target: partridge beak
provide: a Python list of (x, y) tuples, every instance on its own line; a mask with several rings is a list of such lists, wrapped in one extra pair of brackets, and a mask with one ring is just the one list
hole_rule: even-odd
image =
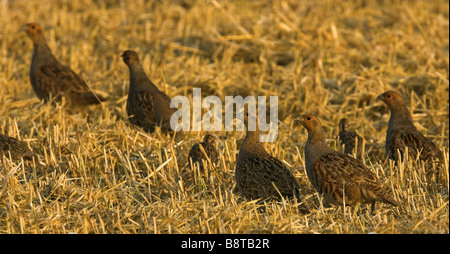
[(294, 119), (298, 121), (303, 125), (304, 125), (304, 116), (306, 115), (303, 115), (297, 118)]
[(383, 94), (379, 95), (376, 99), (380, 101), (383, 101)]
[(234, 117), (233, 118), (237, 120), (239, 120), (243, 122), (245, 122), (245, 120), (243, 116), (239, 115), (234, 115)]
[(26, 31), (28, 27), (27, 25), (24, 25), (19, 28), (19, 32)]
[(239, 114), (238, 112), (233, 111), (233, 119), (235, 119), (239, 120), (244, 121), (243, 114)]

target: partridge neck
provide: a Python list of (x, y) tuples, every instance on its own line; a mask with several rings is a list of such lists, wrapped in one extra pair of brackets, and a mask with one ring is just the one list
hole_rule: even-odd
[(52, 62), (57, 62), (56, 58), (55, 58), (43, 37), (40, 37), (38, 40), (33, 43), (34, 47), (32, 58), (32, 62), (33, 61), (37, 63), (42, 63), (48, 64)]
[(242, 148), (240, 149), (243, 149), (253, 154), (257, 155), (261, 157), (269, 156), (264, 147), (262, 141), (261, 143), (259, 139), (260, 135), (260, 131), (258, 130), (254, 130), (256, 131), (247, 131), (247, 134), (243, 141)]
[(391, 131), (399, 127), (410, 129), (410, 128), (415, 129), (410, 112), (404, 104), (396, 104), (391, 110), (391, 114), (388, 127), (388, 131)]
[(323, 130), (320, 128), (315, 128), (317, 129), (309, 130), (308, 133), (308, 139), (305, 146), (305, 158), (307, 162), (307, 164), (311, 164), (313, 162), (318, 158), (324, 154), (331, 153), (335, 152), (336, 151), (329, 147), (324, 138), (323, 134)]
[(150, 80), (146, 74), (142, 65), (138, 63), (131, 63), (127, 66), (129, 67), (130, 75), (130, 91), (139, 91), (152, 89), (152, 90), (156, 88)]

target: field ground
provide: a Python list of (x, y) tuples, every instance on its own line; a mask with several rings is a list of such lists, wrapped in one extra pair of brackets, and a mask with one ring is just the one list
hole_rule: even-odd
[[(1, 132), (26, 142), (39, 158), (33, 162), (11, 161), (3, 157), (0, 162), (0, 233), (62, 234), (71, 233), (120, 233), (207, 234), (211, 233), (366, 234), (449, 234), (449, 1), (443, 1), (215, 1), (19, 1), (0, 3), (0, 121)], [(264, 209), (233, 194), (235, 163), (244, 132), (218, 132), (221, 141), (216, 144), (221, 154), (219, 165), (202, 173), (185, 167), (189, 147), (202, 139), (205, 132), (191, 132), (175, 140), (158, 132), (150, 135), (128, 124), (125, 107), (128, 85), (128, 69), (119, 56), (126, 49), (137, 50), (150, 79), (170, 96), (184, 95), (191, 99), (194, 86), (202, 89), (202, 96), (278, 96), (280, 125), (278, 141), (266, 144), (268, 151), (291, 167), (300, 184), (305, 201), (310, 206), (311, 214), (299, 214), (291, 201), (267, 203)], [(305, 129), (293, 120), (304, 113), (313, 113), (320, 117), (331, 146), (341, 149), (335, 142), (339, 118), (348, 117), (352, 128), (365, 138), (365, 162), (379, 177), (402, 204), (401, 208), (379, 205), (375, 215), (364, 205), (356, 211), (351, 207), (327, 207), (315, 192), (305, 175), (303, 150), (307, 137)], [(110, 95), (107, 102), (71, 114), (63, 105), (42, 104), (33, 93), (28, 76), (33, 44), (19, 28), (29, 22), (38, 22), (43, 26), (48, 43), (57, 58), (83, 76), (92, 88)], [(384, 143), (389, 113), (386, 107), (374, 98), (385, 90), (397, 90), (407, 101), (417, 127), (445, 151), (445, 162), (428, 168), (412, 159), (398, 166), (384, 161)]]

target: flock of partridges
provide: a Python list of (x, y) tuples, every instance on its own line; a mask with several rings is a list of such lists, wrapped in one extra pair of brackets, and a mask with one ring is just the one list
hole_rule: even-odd
[[(305, 146), (305, 167), (308, 178), (316, 191), (322, 195), (327, 202), (340, 205), (344, 204), (355, 205), (362, 203), (370, 203), (374, 212), (376, 201), (396, 206), (401, 205), (376, 176), (364, 163), (349, 155), (360, 153), (362, 138), (354, 132), (346, 130), (347, 120), (343, 118), (339, 124), (339, 140), (346, 145), (343, 153), (334, 150), (326, 143), (320, 120), (313, 115), (305, 114), (297, 119), (308, 131), (308, 139)], [(247, 134), (241, 145), (236, 163), (235, 176), (236, 185), (233, 192), (251, 200), (258, 199), (262, 200), (288, 198), (298, 200), (300, 212), (308, 213), (308, 209), (302, 202), (300, 185), (287, 166), (279, 160), (268, 153), (259, 139), (261, 133), (257, 128), (254, 132), (248, 129), (249, 120), (257, 120), (254, 114), (246, 112), (241, 120), (247, 128)], [(100, 103), (106, 100), (105, 96), (95, 93), (88, 86), (85, 81), (68, 67), (63, 65), (55, 58), (47, 44), (41, 27), (35, 23), (30, 23), (21, 27), (33, 41), (34, 47), (30, 70), (30, 81), (33, 89), (38, 98), (47, 102), (59, 101), (64, 97), (68, 105), (81, 106)], [(152, 134), (158, 126), (164, 133), (173, 133), (170, 124), (171, 115), (177, 110), (170, 107), (170, 98), (153, 84), (145, 73), (137, 53), (131, 50), (125, 50), (121, 56), (129, 69), (130, 83), (126, 108), (130, 123), (139, 127)], [(416, 159), (429, 163), (441, 163), (445, 160), (443, 153), (433, 142), (418, 131), (414, 124), (409, 111), (401, 96), (393, 91), (387, 91), (377, 97), (390, 108), (391, 114), (387, 131), (385, 146), (386, 157), (399, 163), (406, 158)], [(208, 164), (217, 165), (219, 155), (214, 145), (215, 137), (206, 133), (203, 142), (194, 145), (189, 152), (189, 160), (192, 167), (195, 165), (201, 169)], [(35, 155), (25, 143), (14, 138), (0, 134), (0, 153), (12, 159), (32, 159)]]

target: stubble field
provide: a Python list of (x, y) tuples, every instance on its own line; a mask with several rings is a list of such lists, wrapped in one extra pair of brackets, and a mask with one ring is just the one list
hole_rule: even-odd
[[(449, 119), (449, 1), (188, 1), (1, 1), (0, 9), (0, 132), (26, 142), (38, 157), (33, 161), (12, 161), (4, 156), (0, 159), (0, 233), (57, 233), (144, 233), (181, 234), (238, 233), (341, 234), (348, 233), (411, 234), (449, 234), (449, 173), (448, 169)], [(233, 194), (235, 162), (245, 132), (217, 132), (220, 141), (215, 144), (221, 156), (216, 168), (209, 166), (204, 173), (186, 167), (189, 148), (201, 140), (206, 132), (187, 132), (180, 140), (161, 133), (148, 134), (128, 122), (125, 108), (129, 81), (128, 70), (119, 55), (128, 48), (137, 51), (149, 78), (171, 97), (181, 94), (191, 99), (193, 87), (202, 88), (202, 96), (278, 96), (279, 136), (277, 141), (266, 145), (268, 152), (290, 166), (302, 189), (302, 194), (311, 211), (303, 215), (289, 202), (270, 202), (261, 210), (260, 205)], [(315, 113), (321, 120), (331, 146), (341, 149), (336, 141), (339, 119), (347, 116), (352, 126), (365, 140), (365, 164), (374, 171), (401, 204), (402, 208), (380, 205), (374, 215), (365, 204), (358, 209), (326, 206), (311, 185), (304, 169), (304, 146), (307, 139), (306, 130), (294, 119), (305, 113)], [(28, 22), (38, 22), (43, 28), (49, 45), (57, 59), (82, 75), (92, 88), (108, 94), (109, 101), (74, 113), (62, 105), (43, 104), (33, 93), (28, 76), (33, 44), (19, 28)], [(434, 166), (428, 175), (423, 165), (412, 158), (406, 163), (397, 166), (384, 160), (384, 143), (389, 115), (388, 108), (375, 98), (385, 90), (397, 90), (405, 99), (418, 129), (444, 150), (444, 164)]]

